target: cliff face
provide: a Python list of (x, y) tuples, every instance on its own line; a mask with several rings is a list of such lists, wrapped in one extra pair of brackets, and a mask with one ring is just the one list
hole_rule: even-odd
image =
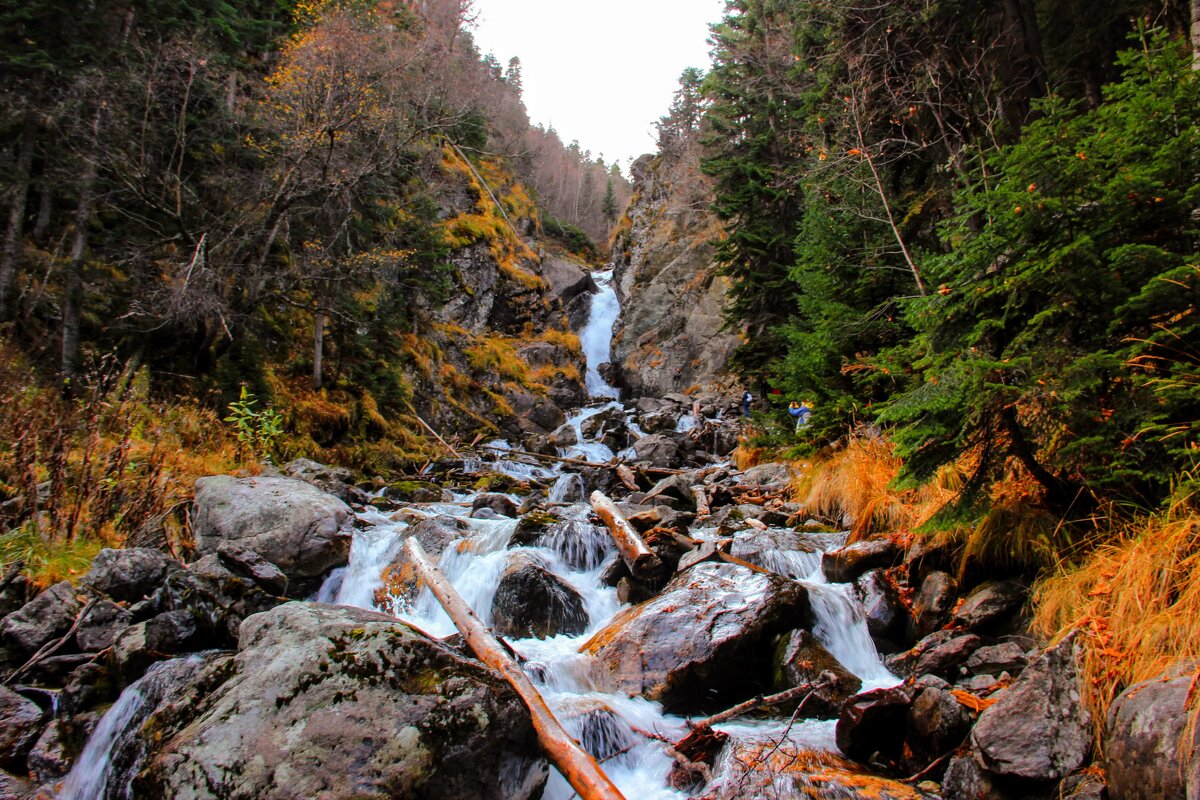
[(718, 387), (726, 363), (739, 341), (738, 335), (722, 331), (722, 311), (728, 286), (727, 279), (716, 274), (713, 243), (721, 233), (719, 223), (708, 210), (706, 184), (693, 166), (644, 157), (634, 164), (635, 191), (627, 213), (628, 221), (613, 241), (614, 281), (623, 308), (614, 333), (614, 356), (620, 384), (633, 396), (657, 395)]

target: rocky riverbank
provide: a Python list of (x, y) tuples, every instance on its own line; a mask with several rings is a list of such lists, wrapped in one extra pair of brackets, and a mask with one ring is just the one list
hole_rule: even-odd
[[(946, 570), (950, 554), (909, 545), (895, 535), (853, 543), (789, 499), (790, 465), (765, 463), (740, 472), (723, 461), (738, 440), (719, 397), (704, 399), (696, 426), (689, 397), (605, 406), (548, 437), (530, 437), (520, 446), (545, 458), (574, 435), (626, 451), (620, 469), (574, 457), (553, 473), (508, 456), (446, 461), (411, 480), (352, 484), (348, 473), (301, 461), (274, 475), (206, 478), (198, 482), (192, 520), (195, 549), (181, 559), (149, 549), (104, 550), (77, 583), (63, 582), (27, 598), (18, 578), (3, 586), (0, 710), (0, 798), (133, 796), (211, 798), (538, 797), (550, 772), (524, 707), (501, 677), (478, 662), (457, 636), (438, 638), (389, 614), (308, 600), (323, 582), (322, 596), (336, 596), (328, 575), (353, 560), (351, 538), (387, 520), (437, 558), (495, 549), (497, 579), (485, 614), (496, 631), (520, 643), (576, 636), (595, 691), (650, 700), (668, 714), (700, 718), (761, 696), (812, 687), (749, 713), (778, 721), (760, 737), (715, 726), (703, 747), (683, 736), (657, 734), (676, 767), (661, 770), (662, 791), (723, 798), (762, 796), (995, 798), (1190, 797), (1199, 779), (1195, 749), (1180, 753), (1189, 681), (1171, 677), (1127, 690), (1105, 724), (1103, 759), (1093, 753), (1092, 725), (1081, 702), (1075, 640), (1039, 643), (1026, 632), (1027, 585), (1013, 580), (960, 583)], [(571, 717), (578, 739), (603, 763), (613, 765), (641, 739), (655, 735), (622, 717), (615, 703), (594, 697)], [(606, 493), (655, 554), (649, 568), (622, 560), (582, 500), (592, 489)], [(377, 608), (404, 611), (417, 601), (418, 585), (402, 551), (396, 550), (373, 595)], [(588, 595), (552, 569), (559, 561), (612, 587), (622, 607), (606, 622)], [(837, 750), (796, 744), (789, 731), (809, 724), (831, 731)], [(554, 669), (528, 655), (525, 670), (549, 692), (555, 685)], [(861, 629), (870, 641), (841, 647), (841, 639)], [(878, 650), (884, 662), (857, 663), (862, 653)], [(843, 588), (856, 602), (835, 613)]]

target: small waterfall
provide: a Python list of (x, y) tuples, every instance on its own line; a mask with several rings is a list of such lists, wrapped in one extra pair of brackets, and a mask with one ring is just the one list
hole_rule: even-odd
[(606, 382), (598, 370), (599, 365), (611, 361), (612, 331), (620, 309), (615, 290), (611, 284), (613, 270), (593, 274), (600, 291), (593, 295), (587, 323), (580, 333), (580, 338), (586, 359), (586, 386), (589, 396), (597, 398), (619, 398), (619, 391)]
[(552, 503), (579, 502), (586, 500), (587, 494), (586, 487), (582, 477), (577, 473), (562, 473), (555, 482), (548, 495), (548, 501)]

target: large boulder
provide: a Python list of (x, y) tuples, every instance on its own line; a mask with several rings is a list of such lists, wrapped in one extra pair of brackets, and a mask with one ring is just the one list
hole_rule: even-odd
[(353, 474), (349, 469), (338, 467), (331, 467), (306, 458), (297, 458), (286, 465), (282, 470), (286, 475), (306, 482), (325, 492), (332, 494), (348, 502), (356, 499), (361, 492), (352, 485)]
[(41, 734), (45, 714), (37, 704), (6, 687), (0, 685), (0, 766), (20, 772), (26, 755)]
[(1034, 781), (1050, 781), (1060, 779), (1083, 764), (1090, 751), (1091, 741), (1090, 718), (1080, 699), (1081, 686), (1077, 669), (1074, 636), (1070, 636), (1043, 653), (1041, 657), (1027, 667), (1013, 685), (995, 695), (997, 702), (984, 711), (972, 732), (971, 739), (976, 758), (987, 771), (995, 775)]
[(181, 568), (177, 561), (161, 551), (150, 548), (130, 548), (126, 549), (102, 549), (93, 560), (89, 569), (82, 579), (83, 584), (94, 588), (116, 601), (136, 602), (154, 593), (162, 583), (169, 571)]
[(112, 645), (118, 633), (133, 622), (133, 614), (125, 608), (109, 600), (98, 600), (83, 617), (75, 633), (76, 642), (80, 650), (86, 652), (98, 652)]
[(0, 621), (0, 633), (26, 651), (32, 652), (67, 633), (83, 607), (70, 582), (63, 581), (46, 589), (29, 602)]
[(134, 783), (136, 795), (214, 800), (231, 797), (380, 798), (531, 798), (539, 795), (547, 772), (527, 710), (510, 686), (491, 670), (389, 616), (348, 607), (292, 602), (245, 621), (230, 676), (219, 688), (198, 699), (188, 718), (179, 719), (173, 733), (158, 740), (150, 761)]
[(579, 635), (587, 628), (588, 619), (583, 599), (579, 592), (552, 573), (540, 560), (527, 553), (516, 553), (510, 557), (506, 568), (500, 577), (491, 607), (493, 623), (499, 633), (514, 638), (533, 638), (543, 639), (561, 634)]
[(319, 578), (331, 569), (345, 564), (349, 554), (351, 510), (345, 502), (303, 481), (288, 478), (212, 476), (197, 480), (193, 526), (197, 549), (202, 553), (216, 552), (223, 542), (233, 542), (256, 552), (283, 571), (293, 581)]
[(839, 715), (842, 704), (861, 689), (862, 681), (838, 661), (809, 631), (801, 629), (779, 638), (776, 647), (777, 673), (775, 689), (779, 691), (808, 684), (821, 685), (806, 698), (803, 709), (805, 717), (835, 718)]
[(909, 739), (910, 749), (930, 760), (934, 759), (958, 747), (969, 732), (974, 719), (970, 711), (954, 696), (949, 688), (944, 686), (928, 685), (920, 691), (909, 711)]
[(956, 597), (956, 583), (953, 577), (946, 572), (934, 571), (926, 576), (913, 603), (912, 614), (912, 638), (921, 639), (943, 627), (949, 619)]
[(656, 467), (669, 468), (675, 467), (680, 462), (680, 450), (678, 445), (672, 437), (662, 434), (651, 434), (641, 438), (633, 445), (637, 460), (647, 462)]
[(870, 539), (850, 544), (844, 547), (827, 551), (822, 555), (822, 569), (827, 580), (832, 583), (851, 582), (869, 570), (892, 567), (898, 563), (903, 555), (903, 549), (894, 541), (887, 538)]
[(770, 462), (756, 465), (745, 470), (738, 482), (745, 485), (781, 488), (787, 486), (794, 474), (792, 469), (788, 464), (777, 462)]
[(595, 655), (593, 669), (600, 682), (615, 690), (661, 702), (668, 711), (682, 713), (723, 708), (769, 689), (772, 682), (771, 639), (795, 628), (811, 628), (812, 621), (807, 589), (799, 583), (732, 564), (702, 563), (674, 577), (657, 597), (623, 612), (582, 646), (581, 651)]
[[(236, 641), (241, 624), (247, 617), (274, 607), (286, 599), (266, 591), (254, 580), (236, 574), (226, 567), (218, 555), (210, 554), (189, 565), (187, 569), (174, 571), (168, 575), (160, 595), (159, 612), (181, 612), (175, 616), (163, 618), (147, 632), (150, 653), (154, 649), (152, 643), (162, 637), (162, 641), (177, 641), (180, 648), (187, 642), (189, 649), (231, 647)], [(131, 633), (131, 652), (138, 650), (137, 633)], [(190, 623), (183, 616), (190, 614), (197, 630), (189, 634)]]
[(900, 591), (894, 579), (885, 569), (875, 569), (861, 575), (854, 583), (854, 594), (862, 609), (870, 635), (877, 642), (877, 647), (882, 643), (884, 649), (890, 652), (897, 649), (897, 644), (903, 640), (908, 615), (902, 601)]
[(1200, 739), (1193, 733), (1187, 737), (1189, 712), (1187, 701), (1194, 684), (1194, 669), (1176, 669), (1158, 678), (1136, 684), (1125, 690), (1110, 707), (1104, 732), (1104, 764), (1110, 800), (1156, 800), (1160, 798), (1200, 798)]
[(844, 705), (835, 730), (837, 747), (848, 757), (864, 763), (874, 756), (891, 761), (899, 761), (903, 756), (911, 707), (918, 690), (910, 683), (875, 689), (851, 697)]
[(991, 581), (982, 584), (971, 592), (954, 612), (951, 621), (954, 625), (978, 632), (989, 632), (1005, 621), (1025, 603), (1029, 590), (1021, 584), (1011, 581)]

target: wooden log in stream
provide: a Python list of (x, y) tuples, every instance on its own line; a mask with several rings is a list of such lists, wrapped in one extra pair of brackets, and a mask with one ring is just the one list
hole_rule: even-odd
[(583, 750), (560, 724), (528, 677), (516, 662), (486, 628), (441, 572), (430, 561), (416, 538), (407, 539), (404, 546), (422, 582), (429, 587), (476, 655), (486, 664), (501, 674), (517, 693), (529, 710), (540, 743), (548, 758), (555, 765), (582, 800), (624, 800), (623, 795), (601, 769), (593, 757)]
[(635, 579), (652, 581), (661, 576), (663, 568), (662, 560), (649, 548), (633, 526), (623, 517), (611, 499), (599, 491), (594, 491), (590, 497), (591, 506), (608, 527), (618, 551)]
[[(481, 449), (508, 455), (525, 457), (551, 463), (558, 463), (586, 468), (605, 469), (629, 469), (621, 462), (591, 462), (584, 460), (560, 456), (555, 456), (518, 450), (507, 449), (483, 445)], [(670, 475), (683, 474), (685, 470), (648, 466), (639, 466), (639, 470), (652, 474)]]

